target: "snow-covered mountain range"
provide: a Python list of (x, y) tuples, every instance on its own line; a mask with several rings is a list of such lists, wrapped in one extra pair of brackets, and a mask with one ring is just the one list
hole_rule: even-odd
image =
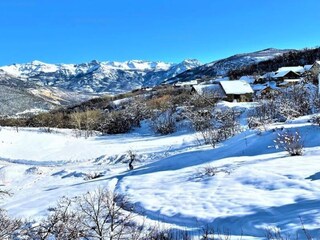
[(34, 61), (24, 64), (16, 64), (0, 67), (0, 81), (4, 78), (10, 78), (18, 79), (24, 82), (32, 83), (38, 86), (57, 87), (65, 90), (78, 91), (85, 93), (116, 93), (128, 91), (144, 86), (154, 86), (185, 71), (201, 65), (199, 61), (195, 60), (186, 60), (177, 64), (173, 63), (157, 62), (135, 60), (123, 62), (99, 62), (94, 60), (88, 63), (76, 64), (49, 64), (38, 61)]

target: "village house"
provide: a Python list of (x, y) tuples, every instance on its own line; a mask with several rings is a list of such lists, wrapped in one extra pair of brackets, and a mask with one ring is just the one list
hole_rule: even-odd
[(305, 72), (305, 71), (304, 67), (300, 66), (289, 66), (285, 67), (282, 67), (277, 70), (276, 73), (284, 72), (288, 72), (290, 71), (294, 72), (298, 74), (301, 74)]
[(205, 95), (221, 99), (232, 102), (234, 101), (243, 102), (248, 102), (252, 101), (254, 92), (250, 85), (250, 84), (245, 81), (239, 80), (230, 80), (226, 81), (221, 81), (217, 83), (213, 84), (203, 85), (197, 85), (192, 87), (192, 93), (196, 93), (200, 95)]
[(273, 81), (262, 84), (256, 84), (252, 86), (253, 89), (256, 97), (259, 98), (272, 98), (277, 95), (281, 93), (281, 89), (278, 87), (277, 87), (275, 82)]
[(305, 72), (305, 68), (301, 66), (290, 66), (288, 67), (282, 67), (278, 69), (273, 77), (273, 79), (277, 81), (278, 82), (282, 82), (287, 79), (299, 79), (302, 73), (303, 74)]
[(194, 94), (194, 93), (198, 94), (202, 96), (208, 96), (216, 98), (223, 99), (227, 97), (220, 84), (218, 83), (215, 83), (211, 84), (201, 84), (192, 86), (191, 93)]
[(300, 74), (296, 72), (289, 70), (291, 71), (284, 71), (276, 73), (273, 77), (273, 79), (277, 81), (278, 82), (282, 82), (286, 79), (298, 79), (300, 76)]
[(221, 81), (220, 84), (226, 96), (226, 100), (228, 101), (249, 102), (253, 100), (253, 94), (254, 92), (250, 84), (245, 81), (239, 80), (231, 80), (229, 81)]
[(317, 76), (319, 73), (320, 75), (320, 61), (315, 61), (315, 62), (310, 69), (310, 70), (313, 74)]

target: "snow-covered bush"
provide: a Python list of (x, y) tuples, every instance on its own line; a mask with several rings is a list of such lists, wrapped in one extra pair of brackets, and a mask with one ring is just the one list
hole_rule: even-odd
[(276, 139), (274, 140), (276, 149), (281, 148), (288, 152), (290, 155), (291, 156), (295, 156), (304, 154), (303, 153), (303, 145), (302, 141), (301, 136), (298, 132), (294, 132), (294, 133), (286, 131), (287, 132), (278, 133), (278, 135)]
[(212, 119), (213, 117), (211, 112), (210, 109), (200, 109), (202, 110), (193, 111), (189, 110), (186, 112), (186, 116), (191, 122), (192, 126), (195, 131), (201, 131), (205, 129), (210, 128), (212, 125)]
[(263, 126), (272, 122), (277, 117), (277, 113), (275, 110), (276, 106), (276, 102), (272, 99), (258, 99), (258, 104), (251, 113), (251, 114), (248, 119), (248, 124), (250, 128), (255, 128)]
[(211, 108), (211, 109), (215, 106), (219, 99), (219, 98), (216, 97), (214, 93), (210, 94), (207, 94), (205, 93), (201, 95), (200, 94), (196, 94), (192, 95), (188, 102), (189, 102), (189, 105), (194, 107), (196, 109)]
[(276, 105), (274, 109), (277, 114), (282, 116), (288, 119), (290, 119), (309, 114), (313, 112), (315, 99), (315, 92), (316, 90), (314, 85), (310, 84), (300, 84), (290, 87), (286, 88), (283, 93), (278, 96), (276, 100)]
[(215, 111), (214, 116), (214, 124), (215, 128), (219, 130), (219, 134), (221, 135), (221, 140), (225, 140), (234, 135), (239, 131), (239, 124), (237, 120), (238, 116), (238, 114), (235, 110), (231, 109), (224, 109), (226, 110)]
[(239, 125), (237, 121), (238, 114), (234, 110), (230, 109), (216, 110), (203, 109), (195, 112), (188, 110), (187, 117), (191, 122), (194, 129), (197, 133), (199, 142), (204, 141), (204, 144), (209, 144), (213, 147), (215, 147), (217, 143), (227, 139), (237, 133), (239, 129)]

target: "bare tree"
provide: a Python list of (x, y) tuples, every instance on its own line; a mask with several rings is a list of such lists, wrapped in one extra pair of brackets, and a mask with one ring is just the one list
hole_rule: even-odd
[(13, 239), (15, 235), (19, 234), (20, 229), (22, 225), (22, 221), (18, 219), (13, 219), (9, 218), (6, 212), (2, 209), (0, 209), (0, 239)]
[(87, 237), (86, 232), (81, 223), (80, 215), (73, 209), (74, 200), (64, 198), (60, 200), (55, 208), (50, 209), (51, 213), (49, 216), (37, 224), (29, 223), (25, 228), (23, 235), (30, 239), (42, 240), (51, 239), (55, 239), (59, 240), (66, 239), (74, 240)]
[(128, 234), (126, 226), (130, 225), (133, 217), (132, 208), (129, 203), (125, 197), (117, 193), (105, 190), (100, 189), (94, 192), (89, 192), (77, 200), (77, 209), (80, 215), (82, 227), (89, 233), (89, 237), (93, 239), (100, 239), (98, 240), (108, 239), (112, 240), (117, 239), (125, 239)]

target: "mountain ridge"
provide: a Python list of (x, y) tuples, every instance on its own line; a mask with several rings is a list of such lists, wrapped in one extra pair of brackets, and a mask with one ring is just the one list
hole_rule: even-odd
[(230, 70), (236, 69), (253, 64), (271, 59), (291, 51), (299, 51), (294, 49), (284, 49), (269, 48), (253, 52), (236, 54), (229, 57), (210, 62), (206, 64), (200, 66), (186, 71), (171, 78), (166, 81), (168, 83), (174, 83), (180, 81), (189, 81), (195, 79), (201, 79), (205, 80), (211, 78), (219, 76), (226, 76)]
[(0, 81), (7, 77), (11, 77), (25, 82), (28, 81), (40, 86), (52, 86), (61, 88), (65, 90), (78, 91), (82, 91), (88, 93), (115, 93), (129, 91), (142, 86), (154, 86), (159, 84), (168, 78), (173, 77), (182, 72), (201, 65), (198, 60), (193, 59), (189, 60), (185, 60), (178, 64), (172, 63), (137, 60), (132, 60), (123, 62), (107, 61), (101, 62), (94, 60), (88, 63), (72, 64), (50, 64), (35, 60), (31, 62), (23, 64), (13, 64), (0, 67)]

